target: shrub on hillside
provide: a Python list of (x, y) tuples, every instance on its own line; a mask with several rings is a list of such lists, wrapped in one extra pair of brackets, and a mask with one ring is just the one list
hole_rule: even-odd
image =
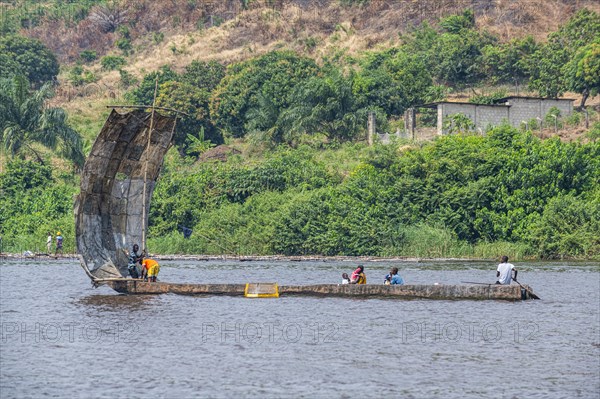
[(113, 56), (109, 55), (101, 58), (101, 63), (102, 69), (108, 71), (117, 70), (121, 68), (127, 64), (126, 59), (120, 56)]
[(80, 53), (80, 57), (84, 62), (88, 63), (93, 61), (97, 59), (97, 52), (94, 50), (85, 50)]

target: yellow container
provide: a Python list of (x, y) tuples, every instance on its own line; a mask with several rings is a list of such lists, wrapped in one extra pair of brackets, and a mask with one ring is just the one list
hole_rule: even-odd
[(250, 298), (279, 298), (278, 283), (247, 283), (245, 287), (244, 296)]

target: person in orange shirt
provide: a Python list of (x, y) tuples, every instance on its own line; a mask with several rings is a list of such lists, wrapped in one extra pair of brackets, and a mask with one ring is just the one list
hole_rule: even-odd
[(142, 262), (142, 278), (147, 277), (147, 282), (156, 282), (158, 274), (160, 270), (160, 267), (157, 261), (149, 258), (145, 258)]

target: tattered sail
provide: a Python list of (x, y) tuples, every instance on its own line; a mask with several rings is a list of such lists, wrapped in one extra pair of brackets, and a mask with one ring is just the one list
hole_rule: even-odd
[[(143, 230), (147, 223), (150, 201), (163, 161), (164, 156), (171, 145), (175, 123), (174, 118), (139, 110), (121, 114), (113, 109), (95, 142), (85, 164), (81, 179), (81, 191), (75, 202), (75, 217), (77, 249), (85, 265), (94, 278), (126, 277), (128, 259), (124, 249), (130, 251), (133, 244), (142, 244)], [(144, 198), (144, 186), (146, 191)]]

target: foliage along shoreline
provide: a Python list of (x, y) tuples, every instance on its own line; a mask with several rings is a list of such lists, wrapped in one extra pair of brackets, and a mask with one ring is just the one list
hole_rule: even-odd
[[(367, 146), (361, 143), (347, 143), (325, 150), (302, 146), (295, 149), (283, 145), (251, 161), (234, 154), (225, 162), (206, 162), (191, 164), (172, 151), (166, 161), (152, 200), (148, 246), (151, 253), (313, 256), (335, 256), (340, 255), (386, 257), (404, 256), (424, 258), (494, 258), (504, 253), (514, 259), (535, 258), (564, 258), (597, 259), (600, 253), (600, 143), (564, 143), (557, 139), (543, 140), (506, 125), (491, 130), (486, 137), (460, 134), (442, 137), (432, 142)], [(65, 252), (74, 252), (72, 198), (78, 192), (74, 186), (56, 185), (50, 167), (30, 161), (12, 160), (0, 180), (0, 185), (7, 195), (2, 203), (5, 252), (22, 249), (59, 228), (65, 237)], [(193, 229), (190, 239), (182, 237), (181, 225)]]
[[(402, 38), (402, 45), (353, 57), (335, 51), (320, 62), (285, 48), (225, 66), (215, 62), (191, 62), (181, 74), (166, 66), (145, 76), (139, 84), (120, 69), (123, 85), (131, 88), (126, 97), (136, 104), (150, 104), (158, 81), (158, 105), (184, 110), (189, 116), (179, 121), (175, 144), (156, 189), (150, 214), (149, 246), (152, 252), (309, 255), (391, 256), (493, 258), (505, 253), (511, 257), (600, 258), (599, 153), (600, 121), (593, 124), (588, 133), (589, 143), (563, 143), (557, 138), (541, 141), (529, 133), (507, 126), (497, 127), (480, 136), (466, 128), (430, 143), (399, 142), (368, 147), (363, 143), (366, 111), (375, 110), (379, 126), (390, 129), (401, 124), (400, 117), (407, 107), (443, 98), (451, 90), (489, 84), (526, 83), (541, 96), (555, 96), (569, 89), (582, 95), (582, 101), (597, 94), (600, 63), (600, 17), (592, 11), (580, 10), (543, 44), (528, 38), (501, 43), (489, 33), (476, 30), (474, 12), (468, 11), (441, 19), (436, 27), (424, 23)], [(78, 172), (83, 161), (84, 145), (72, 129), (63, 110), (48, 107), (50, 82), (56, 78), (59, 65), (53, 54), (38, 41), (14, 35), (0, 38), (1, 136), (8, 160), (0, 178), (0, 229), (6, 249), (21, 251), (59, 230), (66, 236), (65, 251), (75, 248), (71, 198), (78, 193)], [(247, 150), (220, 163), (197, 160), (210, 147), (223, 142)], [(69, 74), (71, 80), (88, 79), (87, 55)], [(100, 60), (103, 69), (118, 69), (127, 62), (125, 54)], [(51, 167), (58, 155), (71, 163), (72, 171)], [(181, 237), (180, 225), (194, 230), (190, 240)], [(582, 124), (579, 112), (565, 123)], [(483, 103), (502, 93), (473, 99)]]

